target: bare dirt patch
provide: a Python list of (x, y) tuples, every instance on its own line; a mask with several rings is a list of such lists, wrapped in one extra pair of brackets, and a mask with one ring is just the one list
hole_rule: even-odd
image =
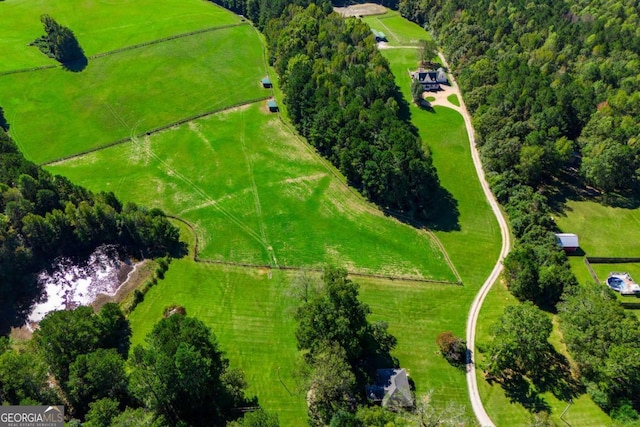
[(334, 7), (334, 11), (340, 14), (344, 17), (366, 16), (373, 15), (379, 15), (387, 13), (387, 8), (378, 4), (368, 3), (361, 4), (353, 5), (346, 7)]
[(155, 267), (155, 264), (149, 260), (145, 260), (138, 263), (131, 270), (127, 269), (123, 270), (122, 273), (124, 277), (120, 277), (121, 283), (115, 295), (99, 294), (91, 305), (97, 313), (104, 304), (111, 302), (119, 303), (130, 293), (151, 276)]

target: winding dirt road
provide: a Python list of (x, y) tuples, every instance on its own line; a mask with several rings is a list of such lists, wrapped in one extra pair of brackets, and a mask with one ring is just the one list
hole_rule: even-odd
[[(500, 209), (499, 205), (486, 180), (475, 141), (475, 137), (470, 115), (467, 110), (454, 77), (450, 73), (451, 86), (435, 95), (436, 100), (431, 102), (431, 105), (442, 105), (456, 110), (463, 116), (469, 138), (471, 151), (474, 164), (480, 182), (486, 197), (497, 219), (501, 230), (502, 246), (499, 257), (492, 271), (480, 289), (473, 302), (469, 311), (466, 328), (466, 341), (469, 350), (467, 354), (467, 368), (466, 375), (470, 401), (475, 415), (480, 425), (484, 427), (496, 427), (485, 410), (480, 397), (477, 384), (474, 353), (476, 324), (482, 304), (491, 287), (498, 279), (503, 268), (503, 261), (511, 247), (510, 235), (507, 222)], [(447, 98), (450, 94), (456, 94), (460, 103), (460, 107), (451, 104)], [(446, 60), (443, 55), (439, 53), (442, 63), (448, 68)]]

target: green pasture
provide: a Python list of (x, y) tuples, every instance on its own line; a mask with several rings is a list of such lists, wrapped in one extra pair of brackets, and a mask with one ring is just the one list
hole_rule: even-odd
[(331, 263), (364, 272), (445, 280), (456, 280), (441, 253), (429, 235), (386, 216), (340, 182), (308, 147), (291, 135), (276, 116), (266, 112), (264, 102), (249, 107), (215, 115), (138, 141), (117, 146), (55, 165), (49, 169), (93, 190), (111, 189), (121, 198), (159, 207), (194, 224), (200, 240), (200, 258), (263, 265), (318, 267)]
[[(244, 369), (250, 387), (248, 393), (258, 395), (260, 404), (268, 411), (278, 412), (282, 426), (299, 426), (306, 416), (305, 391), (300, 390), (294, 374), (297, 357), (293, 311), (297, 303), (290, 295), (291, 283), (299, 273), (274, 270), (239, 268), (193, 262), (187, 258), (173, 261), (165, 279), (149, 290), (144, 300), (130, 316), (133, 332), (132, 345), (143, 343), (144, 337), (161, 317), (163, 308), (173, 303), (183, 305), (190, 316), (198, 317), (212, 328), (232, 365)], [(451, 401), (466, 405), (466, 388), (457, 386), (464, 383), (464, 371), (450, 366), (436, 352), (435, 337), (443, 330), (452, 330), (461, 335), (464, 314), (457, 309), (459, 299), (465, 291), (463, 287), (402, 282), (375, 281), (353, 278), (361, 286), (361, 298), (372, 307), (371, 320), (387, 320), (390, 332), (398, 338), (398, 349), (392, 353), (408, 371), (416, 385), (417, 394), (422, 394), (432, 390), (435, 404), (443, 405)]]
[[(430, 226), (444, 245), (467, 286), (472, 286), (474, 293), (488, 276), (496, 261), (501, 247), (499, 226), (484, 196), (472, 160), (468, 137), (462, 116), (455, 111), (444, 107), (436, 107), (430, 111), (422, 109), (410, 103), (411, 122), (418, 128), (421, 137), (430, 151), (442, 185), (454, 201), (454, 207), (440, 202)], [(408, 102), (411, 98), (408, 70), (416, 67), (418, 60), (417, 49), (407, 48), (381, 50), (382, 54), (388, 59), (397, 83)], [(428, 36), (426, 32), (416, 25), (397, 16), (382, 20), (396, 23), (395, 28), (400, 37), (416, 37), (416, 29)]]
[(255, 269), (242, 269), (206, 264), (197, 264), (187, 258), (180, 260), (174, 260), (164, 280), (148, 291), (143, 302), (139, 304), (129, 318), (133, 329), (132, 346), (144, 343), (144, 337), (162, 316), (163, 308), (171, 304), (179, 304), (185, 307), (189, 316), (197, 317), (210, 327), (217, 337), (221, 348), (230, 360), (231, 366), (241, 368), (245, 373), (249, 388), (248, 393), (258, 396), (260, 405), (270, 412), (277, 412), (283, 425), (297, 425), (296, 420), (306, 419), (306, 407), (304, 393), (297, 387), (293, 374), (297, 356), (295, 336), (295, 322), (292, 317), (295, 301), (287, 295), (290, 279), (286, 273), (274, 271), (271, 278), (266, 274)]
[(57, 63), (28, 44), (44, 33), (40, 18), (41, 14), (49, 14), (60, 23), (73, 30), (87, 56), (195, 30), (241, 22), (240, 17), (207, 1), (195, 0), (92, 0), (70, 1), (26, 0), (6, 0), (0, 3), (0, 50), (3, 54), (3, 59), (0, 63), (0, 72)]
[[(577, 234), (579, 238), (580, 249), (588, 256), (595, 257), (640, 257), (640, 229), (637, 225), (640, 221), (640, 209), (632, 209), (606, 206), (593, 201), (582, 201), (570, 200), (565, 203), (563, 211), (554, 213), (554, 218), (559, 228), (564, 232)], [(637, 283), (640, 279), (640, 263), (620, 264), (598, 264), (592, 263), (591, 265), (601, 282), (605, 280), (610, 272), (616, 271), (629, 272)], [(584, 262), (584, 256), (570, 256), (570, 262), (574, 273), (581, 283), (587, 283), (593, 280)], [(617, 294), (618, 299), (628, 311), (640, 318), (640, 299), (633, 296), (624, 296)]]
[[(36, 162), (44, 162), (93, 148), (173, 122), (185, 117), (271, 94), (260, 87), (259, 80), (265, 74), (260, 41), (252, 27), (244, 25), (169, 41), (92, 60), (86, 69), (76, 74), (59, 68), (34, 72), (0, 76), (0, 99), (10, 126), (10, 133), (27, 158)], [(243, 49), (237, 49), (238, 44), (244, 45)]]
[(606, 206), (593, 201), (582, 201), (568, 200), (565, 205), (563, 211), (554, 213), (554, 219), (562, 232), (578, 234), (580, 247), (588, 256), (607, 257), (640, 257), (640, 213), (640, 209), (631, 209)]
[(418, 25), (407, 20), (400, 16), (398, 12), (394, 11), (390, 11), (383, 15), (368, 16), (363, 18), (363, 21), (367, 22), (371, 28), (383, 32), (387, 37), (389, 44), (393, 46), (402, 45), (417, 45), (420, 40), (428, 40), (432, 38), (425, 30)]
[(354, 277), (354, 281), (361, 284), (361, 297), (372, 309), (371, 320), (383, 320), (389, 323), (389, 331), (398, 338), (398, 346), (392, 355), (398, 358), (401, 367), (406, 368), (416, 385), (416, 396), (422, 396), (431, 391), (434, 405), (445, 406), (450, 403), (466, 406), (469, 419), (474, 418), (469, 406), (464, 370), (451, 366), (440, 354), (436, 341), (437, 336), (443, 331), (451, 331), (457, 336), (464, 337), (467, 308), (474, 292), (466, 286), (439, 285), (366, 280)]
[[(464, 336), (468, 310), (476, 292), (489, 274), (497, 259), (501, 244), (498, 224), (484, 196), (472, 161), (468, 137), (462, 116), (453, 110), (441, 106), (429, 111), (410, 104), (411, 122), (418, 128), (420, 135), (430, 151), (442, 185), (450, 202), (440, 202), (434, 214), (434, 219), (429, 225), (443, 245), (463, 279), (464, 286), (456, 292), (458, 296), (454, 304), (440, 312), (422, 318), (422, 322), (434, 321), (429, 338), (419, 350), (431, 368), (429, 373), (435, 384), (445, 384), (449, 399), (468, 406), (471, 415), (464, 372), (451, 369), (437, 354), (435, 339), (438, 333), (449, 330), (460, 336)], [(413, 48), (382, 49), (383, 54), (389, 61), (397, 83), (406, 99), (410, 100), (410, 80), (407, 70), (416, 68), (418, 61), (418, 50)], [(396, 36), (404, 43), (412, 39), (428, 38), (428, 34), (418, 27), (398, 17), (380, 20), (385, 23), (393, 22)], [(417, 34), (416, 27), (422, 34)]]

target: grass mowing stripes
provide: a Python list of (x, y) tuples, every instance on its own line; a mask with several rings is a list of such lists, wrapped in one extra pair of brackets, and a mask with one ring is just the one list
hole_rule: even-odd
[(149, 290), (144, 300), (130, 316), (133, 331), (132, 346), (143, 343), (144, 337), (161, 317), (163, 308), (174, 303), (184, 306), (189, 316), (197, 317), (211, 327), (232, 366), (241, 368), (245, 373), (249, 386), (248, 393), (258, 396), (260, 405), (269, 412), (277, 412), (283, 426), (298, 426), (306, 417), (305, 394), (298, 388), (293, 376), (297, 357), (293, 311), (296, 302), (287, 295), (291, 274), (274, 271), (270, 280), (265, 271), (199, 264), (185, 259), (173, 261), (165, 279)]
[(348, 189), (284, 127), (276, 116), (265, 112), (263, 102), (202, 119), (144, 139), (110, 148), (48, 167), (53, 172), (62, 174), (92, 189), (112, 189), (120, 197), (157, 206), (194, 224), (200, 239), (200, 258), (243, 263), (311, 267), (320, 267), (328, 263), (342, 265), (353, 271), (455, 281), (455, 277), (434, 242), (427, 234), (385, 216), (376, 208)]
[[(0, 76), (0, 95), (12, 135), (26, 156), (36, 162), (43, 162), (92, 148), (178, 120), (184, 117), (254, 98), (267, 93), (259, 85), (259, 79), (264, 73), (259, 40), (251, 26), (243, 25), (165, 42), (92, 60), (86, 69), (78, 74), (58, 69)], [(239, 43), (243, 45), (244, 49), (236, 49)]]
[[(464, 286), (456, 291), (449, 291), (446, 295), (456, 294), (452, 301), (444, 295), (439, 295), (438, 300), (446, 309), (430, 312), (428, 303), (422, 301), (424, 312), (423, 317), (412, 320), (420, 346), (418, 351), (404, 356), (410, 359), (421, 354), (425, 361), (423, 384), (428, 384), (434, 391), (434, 403), (442, 405), (451, 400), (466, 406), (469, 417), (473, 418), (469, 403), (464, 373), (448, 365), (439, 355), (435, 340), (440, 332), (450, 330), (459, 336), (464, 336), (467, 313), (475, 294), (492, 269), (500, 251), (500, 230), (482, 191), (472, 162), (469, 143), (462, 117), (456, 111), (438, 106), (430, 112), (411, 105), (412, 123), (418, 128), (421, 137), (428, 145), (442, 185), (457, 203), (455, 210), (444, 207), (435, 215), (438, 220), (431, 225), (463, 279)], [(410, 80), (407, 70), (417, 68), (418, 52), (416, 48), (390, 48), (381, 51), (389, 61), (397, 83), (406, 99), (410, 101)], [(418, 27), (399, 17), (379, 20), (392, 28), (395, 40), (387, 34), (391, 45), (415, 43), (420, 39), (428, 39), (429, 35)], [(370, 302), (377, 310), (382, 311), (382, 301)], [(430, 388), (417, 388), (418, 392), (426, 392)], [(372, 27), (378, 29), (375, 22), (369, 22)], [(364, 20), (375, 20), (375, 16)]]
[(0, 72), (16, 69), (27, 68), (57, 63), (28, 44), (44, 33), (40, 18), (41, 14), (48, 14), (62, 24), (73, 30), (87, 56), (180, 33), (216, 26), (238, 23), (241, 19), (236, 15), (207, 1), (193, 0), (102, 0), (82, 1), (8, 0), (0, 3), (0, 49), (3, 53), (3, 59), (0, 63)]

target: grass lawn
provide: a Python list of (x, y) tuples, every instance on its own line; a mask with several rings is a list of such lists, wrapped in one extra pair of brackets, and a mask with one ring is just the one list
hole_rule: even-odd
[(452, 104), (456, 106), (460, 106), (460, 103), (457, 95), (453, 94), (447, 97), (447, 100)]
[(455, 278), (434, 242), (427, 234), (387, 217), (337, 180), (309, 149), (289, 133), (276, 116), (266, 112), (262, 102), (236, 111), (218, 114), (139, 141), (114, 147), (56, 165), (50, 169), (92, 189), (111, 189), (120, 197), (160, 207), (195, 224), (200, 240), (200, 258), (267, 265), (318, 267), (333, 262), (363, 272), (451, 280)]
[[(515, 402), (508, 404), (510, 400), (505, 393), (504, 389), (497, 383), (491, 384), (484, 380), (482, 372), (478, 370), (478, 384), (483, 403), (489, 415), (497, 426), (526, 425), (531, 417), (529, 412), (522, 404)], [(503, 283), (496, 283), (487, 296), (480, 313), (476, 339), (479, 349), (486, 350), (491, 340), (490, 328), (502, 314), (506, 306), (518, 304), (517, 300), (513, 297)], [(574, 427), (583, 426), (610, 426), (612, 422), (608, 416), (585, 394), (573, 399), (573, 403), (563, 418), (570, 425)], [(559, 417), (570, 402), (558, 399), (550, 391), (539, 395), (543, 402), (548, 405), (552, 420), (558, 425), (566, 424)], [(556, 350), (567, 357), (568, 355), (564, 346), (561, 333), (555, 324), (550, 340)], [(483, 362), (485, 355), (479, 351), (476, 362), (480, 367)]]
[(420, 26), (401, 17), (397, 11), (390, 11), (383, 15), (376, 15), (364, 17), (363, 20), (368, 23), (371, 28), (383, 32), (385, 34), (390, 45), (418, 45), (419, 40), (430, 40), (431, 36)]
[[(248, 393), (258, 395), (260, 404), (269, 412), (278, 412), (282, 426), (299, 426), (306, 415), (304, 392), (299, 389), (293, 374), (297, 357), (293, 312), (296, 302), (287, 292), (297, 273), (273, 271), (271, 280), (264, 269), (239, 268), (195, 263), (187, 258), (173, 261), (165, 279), (149, 291), (144, 300), (130, 316), (134, 334), (132, 339), (133, 345), (140, 344), (161, 316), (164, 306), (176, 303), (184, 306), (190, 316), (199, 318), (212, 328), (233, 366), (244, 369), (250, 387)], [(371, 320), (387, 320), (391, 332), (398, 338), (398, 348), (393, 354), (408, 371), (415, 382), (419, 394), (432, 390), (437, 403), (453, 401), (466, 405), (466, 389), (457, 385), (464, 382), (464, 371), (449, 366), (436, 352), (435, 338), (443, 328), (461, 334), (460, 324), (466, 314), (457, 310), (459, 300), (466, 291), (461, 287), (413, 283), (363, 280), (356, 278), (361, 287), (361, 297), (373, 310)]]
[[(472, 286), (475, 292), (487, 277), (496, 261), (500, 250), (500, 231), (496, 220), (484, 196), (473, 165), (468, 138), (462, 116), (455, 111), (444, 107), (436, 107), (432, 112), (410, 105), (412, 123), (417, 127), (423, 140), (431, 152), (442, 185), (451, 195), (458, 205), (452, 209), (444, 206), (436, 215), (437, 219), (431, 226), (436, 232), (463, 278), (466, 285)], [(417, 66), (417, 49), (386, 49), (381, 52), (389, 61), (397, 83), (406, 99), (410, 101), (410, 79), (406, 70)], [(416, 28), (426, 34), (424, 30), (398, 16), (383, 21), (393, 20), (398, 23), (395, 27), (399, 34), (413, 35)], [(401, 32), (401, 22), (405, 23), (406, 33)]]
[(165, 279), (148, 291), (144, 300), (130, 316), (133, 332), (132, 345), (141, 344), (156, 322), (161, 319), (163, 308), (174, 303), (184, 306), (189, 316), (197, 317), (211, 328), (217, 337), (221, 348), (230, 360), (231, 366), (244, 369), (249, 386), (249, 394), (258, 395), (260, 405), (270, 412), (277, 412), (282, 425), (300, 425), (295, 422), (306, 417), (306, 407), (304, 394), (298, 390), (292, 376), (297, 356), (295, 336), (295, 322), (292, 317), (294, 302), (286, 293), (290, 279), (286, 273), (274, 271), (271, 278), (256, 269), (240, 269), (215, 265), (198, 264), (186, 258), (173, 261)]
[(7, 0), (0, 3), (0, 49), (3, 53), (3, 61), (0, 61), (0, 72), (57, 63), (28, 44), (45, 33), (39, 17), (43, 14), (49, 14), (60, 23), (73, 30), (87, 56), (127, 46), (200, 29), (236, 23), (240, 22), (240, 17), (209, 2), (198, 0), (128, 0), (106, 1), (88, 0), (80, 2), (73, 1), (21, 0)]
[(444, 406), (450, 402), (467, 407), (468, 419), (474, 419), (469, 407), (464, 371), (450, 365), (440, 354), (436, 342), (437, 335), (444, 331), (451, 331), (457, 336), (464, 336), (464, 327), (467, 314), (466, 310), (473, 292), (467, 287), (365, 280), (354, 278), (355, 282), (360, 283), (362, 300), (369, 304), (372, 309), (371, 320), (383, 320), (389, 322), (389, 331), (398, 338), (398, 346), (392, 355), (398, 358), (401, 367), (407, 368), (408, 372), (416, 385), (416, 395), (421, 396), (432, 390), (433, 405)]
[[(427, 316), (421, 322), (432, 322), (425, 339), (420, 352), (429, 365), (429, 373), (435, 393), (434, 398), (437, 403), (452, 400), (467, 406), (469, 415), (473, 418), (469, 403), (464, 372), (452, 368), (437, 355), (435, 339), (440, 332), (450, 330), (459, 336), (464, 336), (468, 309), (477, 291), (492, 269), (500, 251), (500, 230), (481, 189), (472, 161), (468, 139), (462, 115), (450, 109), (436, 106), (432, 113), (411, 104), (412, 123), (419, 129), (421, 137), (429, 147), (443, 188), (450, 194), (453, 204), (442, 204), (431, 227), (444, 246), (463, 279), (464, 287), (457, 292), (456, 302), (451, 307)], [(382, 49), (383, 54), (389, 61), (397, 82), (406, 99), (410, 99), (410, 80), (406, 70), (417, 67), (417, 48)], [(385, 24), (392, 23), (393, 32), (402, 43), (427, 38), (428, 34), (417, 26), (399, 17), (379, 20)], [(448, 299), (440, 298), (446, 305)], [(371, 22), (373, 28), (380, 29)], [(423, 388), (419, 392), (428, 391)]]
[(615, 257), (640, 257), (640, 209), (630, 209), (605, 206), (593, 201), (575, 201), (571, 200), (566, 203), (564, 211), (559, 213), (554, 213), (555, 220), (559, 228), (564, 232), (578, 234), (580, 247), (588, 256)]
[[(247, 24), (132, 50), (92, 60), (86, 69), (78, 73), (69, 72), (59, 68), (34, 72), (0, 76), (0, 94), (11, 134), (27, 158), (36, 162), (43, 162), (83, 151), (193, 115), (270, 94), (259, 86), (259, 80), (265, 73), (260, 42), (253, 28)], [(237, 49), (239, 43), (243, 45), (243, 49)]]
[[(640, 257), (640, 209), (617, 208), (603, 205), (593, 201), (581, 201), (569, 200), (566, 204), (563, 212), (554, 213), (555, 220), (562, 231), (578, 234), (580, 246), (587, 256), (600, 257)], [(608, 276), (609, 272), (616, 271), (629, 272), (636, 282), (640, 281), (640, 264), (636, 263), (628, 264), (598, 264), (592, 263), (591, 265), (602, 283)], [(570, 260), (573, 272), (581, 283), (594, 281), (586, 268), (583, 256), (571, 256)], [(618, 294), (618, 299), (628, 311), (640, 318), (640, 300), (633, 296), (622, 296)]]

